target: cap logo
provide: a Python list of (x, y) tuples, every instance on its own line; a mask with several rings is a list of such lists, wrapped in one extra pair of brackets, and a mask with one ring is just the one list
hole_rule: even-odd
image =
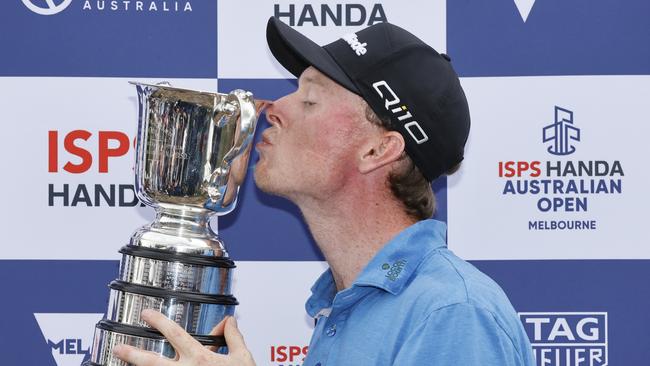
[(359, 56), (366, 54), (367, 50), (366, 49), (367, 43), (363, 43), (359, 42), (356, 34), (354, 33), (350, 33), (343, 36), (342, 35), (342, 39), (346, 41), (350, 46), (355, 53)]
[(374, 82), (373, 87), (380, 97), (384, 100), (386, 109), (392, 113), (397, 120), (404, 123), (404, 127), (406, 130), (417, 144), (421, 144), (428, 141), (428, 137), (417, 121), (411, 120), (413, 117), (405, 104), (398, 106), (400, 103), (400, 99), (391, 88), (385, 80)]

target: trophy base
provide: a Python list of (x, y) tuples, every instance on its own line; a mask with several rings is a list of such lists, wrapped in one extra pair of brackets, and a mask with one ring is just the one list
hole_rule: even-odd
[(202, 252), (167, 250), (142, 246), (128, 245), (121, 248), (122, 258), (119, 277), (109, 284), (110, 291), (109, 306), (106, 319), (99, 322), (96, 327), (90, 360), (84, 366), (128, 366), (129, 364), (114, 357), (112, 352), (115, 345), (126, 344), (173, 359), (176, 355), (174, 349), (161, 333), (151, 327), (139, 317), (143, 309), (155, 309), (179, 325), (203, 345), (212, 347), (219, 352), (226, 352), (224, 337), (210, 336), (212, 329), (223, 319), (234, 314), (237, 301), (230, 291), (231, 271), (236, 265), (230, 258), (206, 255)]
[[(92, 349), (92, 355), (91, 360), (83, 364), (85, 366), (129, 366), (132, 365), (119, 359), (113, 355), (113, 348), (119, 344), (127, 344), (138, 348), (144, 350), (156, 353), (164, 357), (175, 359), (176, 353), (169, 341), (166, 340), (162, 334), (155, 330), (151, 329), (117, 323), (109, 320), (102, 320), (96, 325), (95, 336)], [(227, 353), (225, 338), (219, 336), (208, 336), (191, 334), (195, 339), (204, 346), (210, 346), (216, 348), (218, 353)]]
[(161, 288), (176, 291), (185, 291), (206, 294), (214, 294), (231, 295), (231, 271), (235, 266), (234, 262), (227, 258), (201, 256), (183, 253), (171, 252), (155, 249), (128, 245), (121, 248), (119, 253), (123, 254), (120, 270), (119, 280), (138, 285)]
[(170, 291), (158, 288), (136, 285), (121, 281), (113, 281), (108, 285), (111, 290), (109, 301), (109, 311), (106, 318), (121, 324), (149, 328), (149, 325), (140, 318), (141, 312), (145, 309), (155, 309), (174, 321), (190, 333), (201, 335), (207, 335), (223, 319), (234, 314), (237, 301), (232, 295), (213, 295), (174, 291)]

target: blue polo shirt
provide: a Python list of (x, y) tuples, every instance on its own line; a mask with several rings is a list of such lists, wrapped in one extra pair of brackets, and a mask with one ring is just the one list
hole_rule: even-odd
[(337, 292), (331, 271), (327, 271), (316, 281), (306, 305), (307, 312), (316, 319), (316, 325), (303, 366), (384, 365), (408, 366), (413, 365), (488, 366), (535, 365), (530, 344), (516, 313), (503, 291), (495, 282), (446, 248), (446, 224), (433, 220), (425, 220), (417, 223), (403, 231), (385, 245), (368, 264), (350, 288)]

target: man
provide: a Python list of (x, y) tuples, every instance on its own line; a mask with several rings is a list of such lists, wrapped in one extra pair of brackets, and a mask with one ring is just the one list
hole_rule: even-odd
[[(273, 17), (267, 27), (267, 41), (276, 59), (299, 79), (299, 90), (274, 102), (266, 112), (270, 125), (257, 147), (260, 157), (254, 173), (259, 189), (288, 198), (299, 207), (314, 238), (331, 268), (317, 280), (305, 309), (317, 322), (304, 365), (534, 365), (530, 345), (516, 314), (502, 290), (486, 276), (450, 252), (445, 245), (446, 226), (431, 219), (435, 200), (429, 182), (441, 175), (454, 170), (462, 160), (470, 123), (466, 98), (447, 55), (441, 55), (405, 30), (386, 23), (378, 24), (342, 38), (322, 48)], [(138, 365), (255, 365), (232, 318), (219, 325), (214, 333), (224, 333), (231, 352), (227, 356), (211, 353), (159, 313), (147, 311), (142, 316), (170, 339), (179, 356), (174, 362), (130, 347), (116, 347), (118, 357)]]

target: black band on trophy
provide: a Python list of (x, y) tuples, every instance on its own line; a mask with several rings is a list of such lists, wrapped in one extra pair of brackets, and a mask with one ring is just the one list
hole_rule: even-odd
[[(96, 326), (97, 329), (139, 337), (147, 338), (157, 340), (165, 340), (165, 337), (158, 331), (152, 328), (148, 328), (124, 324), (118, 322), (107, 320), (101, 320)], [(225, 338), (222, 336), (214, 336), (191, 334), (189, 334), (204, 346), (218, 346), (216, 347), (226, 346)]]
[(223, 268), (236, 268), (235, 262), (230, 259), (225, 257), (211, 257), (194, 254), (178, 252), (170, 252), (164, 250), (139, 246), (128, 245), (123, 247), (118, 251), (123, 254), (128, 255), (158, 260), (176, 262), (181, 262), (185, 264), (190, 264)]
[(159, 298), (169, 299), (173, 299), (177, 301), (185, 301), (209, 304), (228, 305), (237, 305), (239, 304), (235, 297), (231, 295), (212, 294), (192, 293), (192, 292), (168, 290), (160, 288), (139, 285), (123, 281), (115, 280), (109, 284), (109, 288), (119, 291)]

